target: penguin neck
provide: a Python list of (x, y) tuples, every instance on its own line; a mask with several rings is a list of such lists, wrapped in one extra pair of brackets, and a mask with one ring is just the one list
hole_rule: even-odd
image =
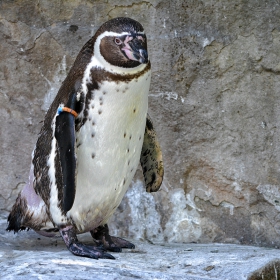
[(121, 72), (107, 71), (109, 70), (103, 66), (105, 65), (96, 65), (96, 59), (93, 57), (91, 61), (87, 66), (85, 70), (82, 82), (82, 85), (83, 91), (86, 95), (88, 90), (87, 87), (88, 84), (92, 84), (92, 77), (94, 77), (94, 82), (100, 83), (105, 80), (110, 81), (115, 81), (116, 83), (121, 82), (128, 82), (139, 77), (143, 75), (151, 69), (151, 65), (149, 61), (147, 64), (141, 64), (137, 71), (127, 72)]
[(90, 69), (94, 67), (97, 68), (101, 68), (99, 69), (104, 70), (113, 74), (126, 75), (130, 75), (138, 73), (143, 71), (147, 65), (148, 64), (140, 64), (139, 66), (131, 68), (126, 68), (113, 65), (107, 62), (100, 53), (101, 52), (98, 52), (93, 56), (92, 57), (89, 65)]

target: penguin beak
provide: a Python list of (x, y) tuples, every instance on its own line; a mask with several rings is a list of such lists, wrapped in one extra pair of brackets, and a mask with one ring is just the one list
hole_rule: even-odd
[(140, 36), (135, 37), (129, 36), (128, 35), (124, 42), (124, 46), (122, 49), (122, 50), (129, 59), (137, 61), (141, 63), (141, 64), (145, 64), (148, 63), (148, 54), (146, 44), (144, 39)]
[(146, 50), (144, 49), (139, 49), (139, 52), (134, 52), (134, 57), (139, 59), (138, 60), (138, 61), (143, 64), (149, 63), (148, 62), (148, 54)]

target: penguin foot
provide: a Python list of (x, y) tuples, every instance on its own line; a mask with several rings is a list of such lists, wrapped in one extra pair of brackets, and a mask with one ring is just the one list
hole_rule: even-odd
[(112, 236), (109, 235), (109, 229), (107, 224), (100, 226), (94, 230), (90, 231), (91, 234), (94, 239), (98, 244), (103, 245), (104, 248), (109, 251), (116, 252), (121, 252), (123, 248), (134, 249), (135, 245), (121, 238)]
[(62, 237), (69, 251), (75, 255), (85, 257), (96, 259), (102, 258), (105, 259), (116, 259), (110, 254), (106, 253), (106, 250), (101, 246), (95, 247), (97, 246), (91, 246), (85, 245), (79, 242), (76, 235), (75, 231), (72, 226), (67, 226), (69, 227), (62, 228), (59, 230)]

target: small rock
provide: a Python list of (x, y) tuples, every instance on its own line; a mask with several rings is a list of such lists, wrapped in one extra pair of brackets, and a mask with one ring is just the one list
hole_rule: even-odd
[(213, 265), (211, 265), (204, 268), (205, 271), (210, 271), (216, 267)]
[(216, 253), (220, 252), (216, 249), (209, 252), (213, 253)]

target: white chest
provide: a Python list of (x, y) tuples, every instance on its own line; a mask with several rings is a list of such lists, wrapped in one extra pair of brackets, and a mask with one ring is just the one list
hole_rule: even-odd
[(76, 194), (73, 207), (66, 215), (73, 220), (80, 231), (86, 231), (106, 222), (113, 213), (121, 201), (134, 175), (139, 162), (145, 128), (148, 105), (148, 94), (150, 82), (150, 71), (139, 78), (128, 83), (123, 82), (118, 84), (111, 82), (103, 82), (100, 86), (99, 90), (94, 90), (94, 96), (89, 104), (88, 119), (77, 134), (77, 177)]

